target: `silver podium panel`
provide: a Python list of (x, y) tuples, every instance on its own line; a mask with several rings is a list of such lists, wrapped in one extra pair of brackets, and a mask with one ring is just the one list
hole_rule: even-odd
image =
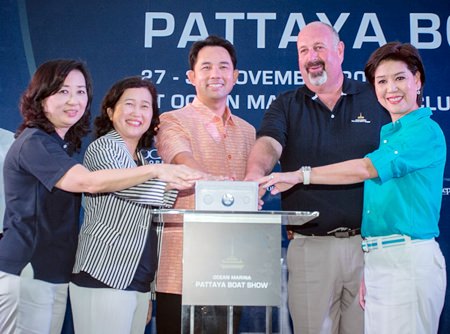
[(239, 211), (258, 211), (258, 182), (238, 181), (197, 181), (195, 188), (195, 210), (216, 210)]
[(231, 334), (241, 332), (241, 319), (248, 318), (243, 322), (252, 327), (244, 331), (248, 332), (292, 334), (290, 330), (286, 288), (287, 273), (285, 259), (281, 246), (281, 235), (285, 225), (301, 225), (319, 216), (319, 212), (287, 211), (246, 211), (220, 208), (222, 210), (189, 210), (167, 209), (154, 210), (154, 221), (164, 227), (164, 221), (176, 222), (184, 225), (183, 253), (182, 333)]

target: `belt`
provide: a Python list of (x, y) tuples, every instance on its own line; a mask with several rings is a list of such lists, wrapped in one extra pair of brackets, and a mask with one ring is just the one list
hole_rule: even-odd
[(371, 251), (379, 249), (386, 248), (396, 247), (408, 244), (418, 243), (422, 242), (426, 242), (435, 239), (414, 239), (406, 235), (388, 235), (390, 236), (377, 237), (373, 237), (365, 238), (362, 242), (361, 246), (363, 251), (367, 253)]
[(305, 234), (297, 232), (294, 232), (294, 238), (309, 237), (307, 236), (318, 237), (329, 236), (333, 236), (337, 238), (349, 238), (360, 234), (360, 228), (351, 229), (351, 228), (344, 227), (340, 227), (333, 230), (329, 231), (324, 234)]

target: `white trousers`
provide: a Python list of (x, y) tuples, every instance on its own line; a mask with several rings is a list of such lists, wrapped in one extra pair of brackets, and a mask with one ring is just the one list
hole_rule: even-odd
[(60, 334), (64, 320), (67, 301), (67, 288), (68, 284), (54, 284), (32, 278), (33, 276), (31, 266), (27, 266), (20, 276), (0, 272), (0, 333), (5, 334)]
[(364, 276), (366, 289), (365, 302), (365, 334), (375, 334), (430, 334), (437, 333), (440, 315), (443, 307), (446, 288), (446, 271), (445, 260), (437, 242), (433, 240), (418, 243), (410, 243), (399, 246), (374, 250), (365, 254), (365, 261)]
[(150, 297), (150, 293), (146, 293), (108, 288), (87, 288), (78, 286), (69, 282), (69, 287), (73, 318), (75, 333), (80, 334), (141, 334), (145, 332), (146, 323)]
[(10, 334), (14, 333), (15, 325), (16, 324), (17, 310), (19, 299), (20, 277), (15, 275), (11, 275), (0, 271), (0, 333)]

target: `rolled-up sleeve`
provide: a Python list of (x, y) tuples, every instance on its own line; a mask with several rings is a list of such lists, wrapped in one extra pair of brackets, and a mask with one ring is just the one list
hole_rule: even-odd
[(382, 138), (380, 146), (376, 151), (369, 153), (366, 157), (370, 159), (377, 171), (381, 182), (385, 182), (393, 178), (401, 177), (407, 174), (423, 168), (430, 167), (446, 157), (436, 157), (437, 152), (442, 152), (446, 149), (441, 146), (446, 143), (441, 140), (436, 131), (441, 131), (432, 124), (428, 124), (428, 126), (423, 126), (417, 131), (408, 131), (408, 133), (397, 134), (388, 138)]

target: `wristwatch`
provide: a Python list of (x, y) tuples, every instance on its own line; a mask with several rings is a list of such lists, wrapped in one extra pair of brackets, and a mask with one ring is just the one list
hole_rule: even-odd
[(305, 185), (309, 185), (310, 183), (310, 179), (311, 167), (309, 166), (302, 166), (300, 169), (300, 170), (303, 174), (303, 184)]

